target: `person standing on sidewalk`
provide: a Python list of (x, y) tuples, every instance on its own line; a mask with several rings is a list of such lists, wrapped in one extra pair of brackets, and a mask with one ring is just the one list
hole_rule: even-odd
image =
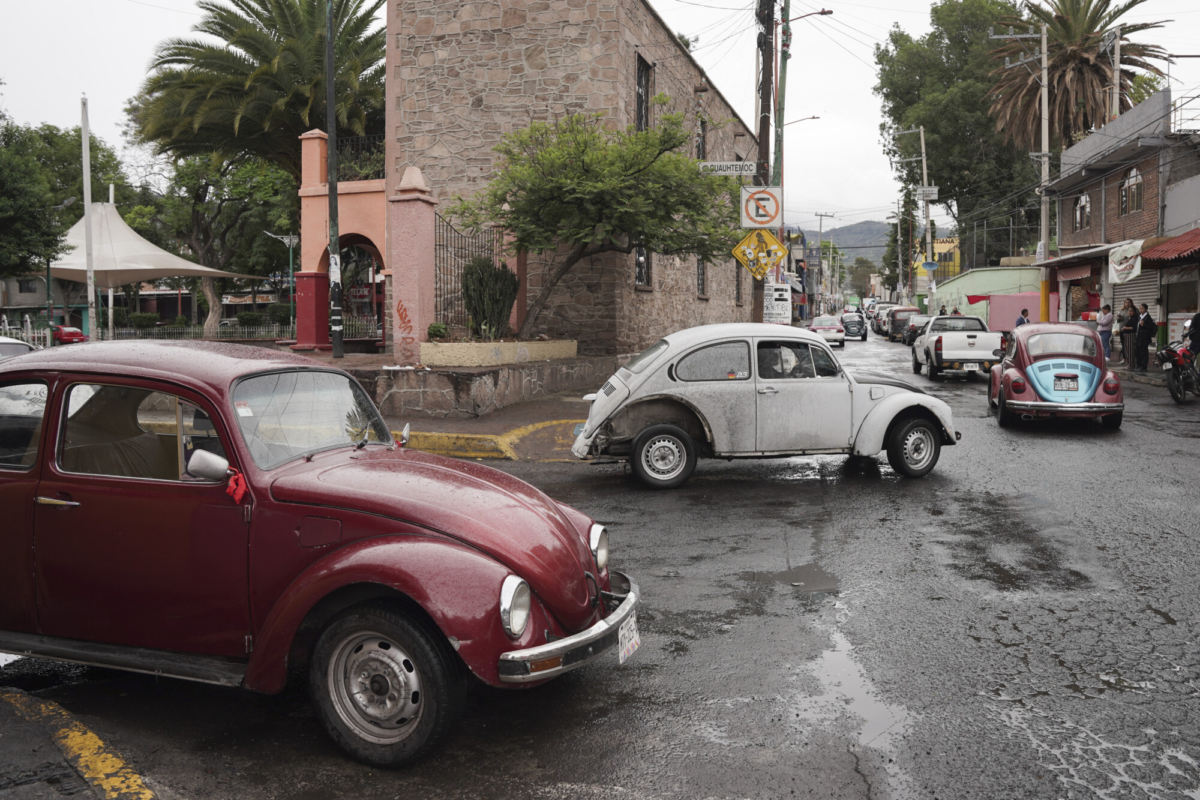
[(1123, 359), (1125, 367), (1132, 370), (1136, 365), (1134, 355), (1134, 343), (1138, 314), (1131, 298), (1126, 298), (1122, 307), (1119, 318)]
[(1143, 303), (1140, 307), (1140, 313), (1136, 323), (1135, 346), (1136, 366), (1134, 371), (1147, 372), (1148, 362), (1148, 350), (1150, 342), (1156, 337), (1158, 326), (1149, 314), (1147, 304)]
[(1016, 321), (1014, 325), (1014, 329), (1029, 323), (1028, 315), (1029, 313), (1028, 309), (1022, 309), (1019, 316)]
[(1111, 310), (1111, 306), (1106, 304), (1103, 307), (1097, 321), (1098, 328), (1098, 332), (1102, 341), (1106, 360), (1111, 360), (1112, 355), (1111, 348), (1111, 340), (1113, 324), (1113, 315)]

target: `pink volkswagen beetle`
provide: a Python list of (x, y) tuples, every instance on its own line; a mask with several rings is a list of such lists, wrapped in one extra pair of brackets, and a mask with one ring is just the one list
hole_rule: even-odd
[(998, 409), (998, 422), (1001, 427), (1010, 426), (1017, 419), (1088, 417), (1099, 418), (1105, 428), (1116, 429), (1122, 425), (1124, 396), (1118, 376), (1107, 368), (1099, 335), (1085, 326), (1067, 323), (1031, 323), (1019, 327), (1005, 337), (1003, 348), (994, 353), (1003, 359), (991, 369), (989, 384), (989, 404)]

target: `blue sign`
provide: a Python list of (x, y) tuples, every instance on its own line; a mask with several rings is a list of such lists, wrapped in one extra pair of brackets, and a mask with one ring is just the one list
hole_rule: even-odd
[(929, 272), (935, 271), (939, 266), (936, 262), (926, 261), (921, 264), (922, 268)]

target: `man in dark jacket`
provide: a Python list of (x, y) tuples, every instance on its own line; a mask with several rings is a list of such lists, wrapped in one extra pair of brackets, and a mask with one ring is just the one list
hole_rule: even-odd
[(1148, 349), (1151, 342), (1156, 338), (1158, 326), (1149, 314), (1147, 304), (1143, 303), (1139, 308), (1140, 312), (1136, 321), (1135, 336), (1135, 358), (1136, 364), (1133, 371), (1146, 371), (1148, 364)]

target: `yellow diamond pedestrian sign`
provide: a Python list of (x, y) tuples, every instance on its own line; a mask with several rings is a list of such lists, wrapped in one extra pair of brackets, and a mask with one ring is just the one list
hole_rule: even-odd
[(786, 254), (783, 246), (769, 230), (753, 230), (731, 251), (735, 257), (755, 278), (762, 279), (770, 271), (783, 262)]

